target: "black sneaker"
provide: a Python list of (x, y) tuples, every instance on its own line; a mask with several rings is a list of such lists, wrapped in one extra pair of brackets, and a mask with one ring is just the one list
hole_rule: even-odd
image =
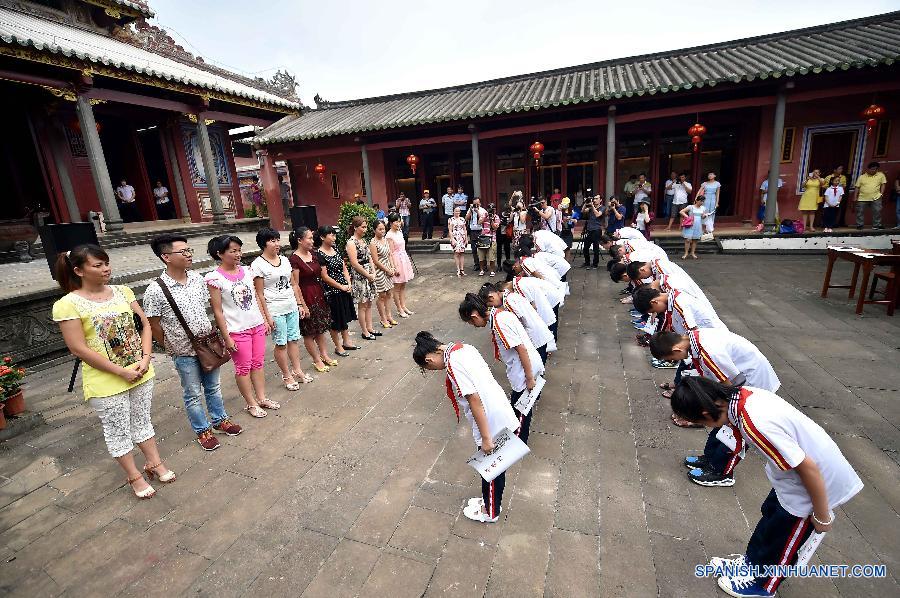
[(693, 469), (688, 472), (688, 478), (693, 482), (699, 485), (709, 487), (728, 487), (733, 486), (735, 482), (733, 476), (701, 469)]
[(704, 455), (694, 455), (685, 457), (683, 463), (687, 468), (692, 469), (706, 469), (709, 463), (708, 458)]

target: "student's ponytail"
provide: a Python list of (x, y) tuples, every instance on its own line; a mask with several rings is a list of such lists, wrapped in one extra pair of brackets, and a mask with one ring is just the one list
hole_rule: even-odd
[(486, 304), (491, 293), (497, 292), (498, 293), (502, 292), (502, 290), (499, 286), (489, 282), (482, 285), (478, 293), (478, 297)]
[(93, 244), (85, 244), (74, 247), (71, 251), (63, 252), (58, 254), (54, 268), (57, 283), (64, 291), (71, 292), (80, 288), (82, 284), (81, 277), (75, 272), (75, 268), (81, 268), (90, 258), (99, 259), (109, 264), (109, 256), (100, 246)]
[(738, 399), (740, 387), (720, 383), (716, 381), (698, 376), (684, 376), (673, 392), (670, 403), (674, 414), (681, 418), (695, 423), (703, 420), (707, 417), (715, 421), (719, 419), (728, 402)]
[(487, 317), (487, 307), (484, 301), (476, 294), (470, 292), (465, 295), (464, 299), (459, 305), (458, 312), (462, 321), (469, 322), (472, 312), (476, 312), (482, 317)]
[(414, 341), (413, 358), (416, 364), (423, 368), (425, 367), (425, 360), (427, 355), (438, 351), (440, 347), (443, 343), (435, 338), (429, 331), (420, 331), (416, 336)]

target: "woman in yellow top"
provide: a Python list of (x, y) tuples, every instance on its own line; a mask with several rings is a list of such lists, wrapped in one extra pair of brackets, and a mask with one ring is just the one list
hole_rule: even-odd
[[(81, 245), (66, 253), (59, 255), (56, 264), (56, 278), (61, 287), (69, 292), (54, 304), (52, 314), (71, 353), (83, 361), (83, 396), (97, 412), (100, 418), (108, 450), (126, 472), (127, 480), (137, 498), (150, 498), (156, 493), (136, 467), (132, 451), (136, 443), (144, 454), (146, 462), (144, 469), (151, 481), (156, 475), (163, 484), (174, 481), (176, 476), (162, 464), (157, 448), (150, 414), (154, 372), (151, 363), (152, 338), (149, 324), (131, 289), (126, 286), (108, 285), (111, 273), (108, 254), (98, 245)], [(144, 329), (139, 333), (135, 323), (135, 316), (140, 319)]]
[(817, 208), (818, 208), (822, 181), (819, 169), (814, 169), (808, 176), (804, 186), (804, 190), (799, 202), (798, 208), (801, 213), (804, 226), (804, 231), (814, 232), (815, 230), (813, 226)]

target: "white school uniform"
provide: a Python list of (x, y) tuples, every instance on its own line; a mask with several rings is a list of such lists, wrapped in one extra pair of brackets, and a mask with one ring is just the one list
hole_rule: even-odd
[(692, 277), (677, 264), (668, 261), (652, 260), (648, 262), (651, 268), (653, 279), (658, 280), (670, 287), (689, 294), (700, 300), (706, 307), (709, 311), (715, 311), (705, 294)]
[(534, 346), (538, 348), (546, 345), (546, 351), (551, 352), (557, 351), (557, 347), (552, 334), (547, 325), (527, 298), (515, 292), (503, 291), (503, 308), (512, 313), (520, 320)]
[(710, 328), (728, 329), (715, 312), (707, 308), (701, 301), (689, 294), (674, 289), (668, 292), (668, 305), (666, 313), (666, 324), (675, 332), (682, 335), (688, 335), (690, 330)]
[(447, 378), (451, 385), (449, 390), (454, 393), (459, 406), (472, 428), (472, 432), (476, 445), (482, 446), (482, 437), (466, 397), (474, 393), (478, 394), (485, 412), (490, 433), (495, 435), (505, 428), (514, 431), (519, 427), (519, 422), (513, 410), (508, 397), (503, 389), (493, 376), (488, 365), (476, 348), (467, 344), (457, 343), (448, 345), (445, 351), (445, 363), (447, 367)]
[(626, 239), (615, 242), (625, 249), (626, 262), (637, 261), (644, 261), (661, 260), (668, 261), (668, 256), (663, 248), (656, 244), (648, 241), (642, 238), (640, 241), (633, 239)]
[(795, 469), (807, 456), (815, 462), (822, 475), (830, 509), (835, 509), (849, 500), (863, 488), (863, 483), (831, 437), (814, 421), (777, 395), (763, 389), (745, 386), (741, 388), (739, 398), (730, 402), (728, 416), (733, 429), (737, 429), (745, 442), (753, 446), (766, 458), (765, 471), (782, 507), (796, 517), (805, 518), (813, 513), (812, 501)]
[(615, 234), (618, 236), (618, 239), (630, 239), (642, 241), (646, 241), (646, 240), (642, 233), (638, 230), (632, 227), (624, 227), (617, 230)]
[(556, 271), (560, 278), (566, 275), (571, 268), (571, 264), (562, 257), (546, 251), (538, 251), (533, 257), (538, 260), (542, 261), (553, 268)]
[(562, 281), (556, 269), (545, 262), (532, 257), (526, 257), (521, 260), (523, 271), (529, 276), (540, 275), (541, 278), (557, 287), (562, 291), (564, 296), (569, 294), (568, 284)]
[(780, 381), (768, 360), (753, 344), (743, 337), (725, 329), (710, 328), (690, 331), (688, 335), (690, 339), (689, 359), (693, 360), (694, 368), (703, 376), (724, 383), (737, 383), (776, 392), (780, 386)]
[(537, 248), (541, 251), (551, 253), (560, 257), (564, 257), (567, 246), (564, 240), (550, 230), (539, 230), (532, 233), (532, 237)]
[(489, 315), (489, 325), (491, 330), (496, 356), (505, 363), (507, 377), (514, 392), (520, 392), (526, 390), (526, 375), (519, 354), (516, 349), (520, 345), (524, 345), (531, 363), (532, 377), (536, 378), (544, 372), (544, 366), (541, 359), (524, 328), (515, 315), (508, 311), (496, 308), (490, 308)]
[(553, 308), (561, 303), (563, 294), (557, 287), (541, 279), (525, 276), (518, 276), (512, 282), (513, 290), (527, 298), (533, 305), (548, 327), (557, 321)]

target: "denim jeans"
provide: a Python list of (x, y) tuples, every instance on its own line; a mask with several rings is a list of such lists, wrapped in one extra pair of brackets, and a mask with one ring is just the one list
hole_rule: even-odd
[[(173, 360), (180, 377), (183, 389), (183, 398), (189, 421), (194, 432), (198, 434), (210, 428), (210, 418), (212, 425), (216, 425), (228, 417), (224, 407), (220, 384), (220, 368), (206, 374), (201, 368), (198, 359), (194, 356), (174, 356)], [(209, 420), (200, 401), (201, 391), (205, 394), (207, 408), (209, 415)]]
[(402, 233), (405, 240), (408, 239), (410, 223), (410, 216), (408, 215), (401, 216), (402, 228)]

